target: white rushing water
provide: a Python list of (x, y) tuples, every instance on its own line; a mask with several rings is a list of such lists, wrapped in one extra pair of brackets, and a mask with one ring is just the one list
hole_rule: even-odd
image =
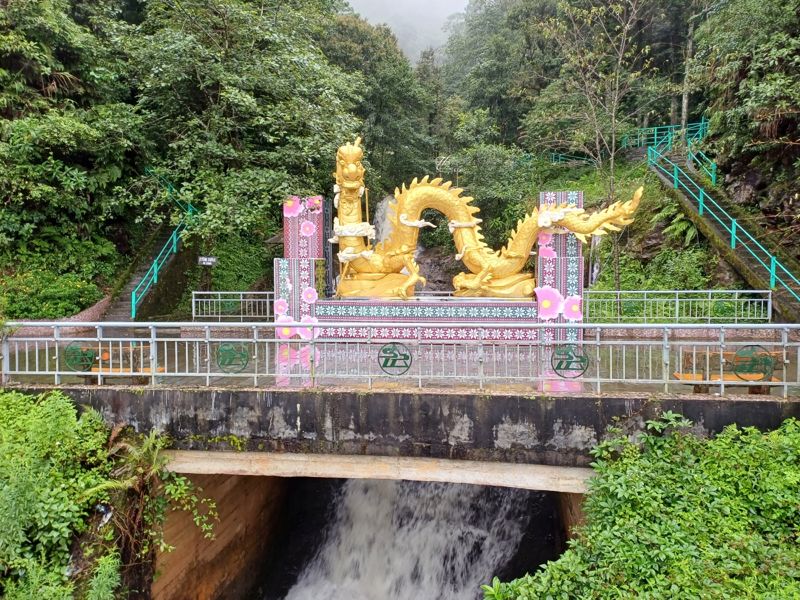
[(336, 513), (318, 552), (287, 596), (286, 600), (414, 600), (421, 598), (441, 600), (468, 600), (482, 597), (480, 585), (487, 582), (513, 555), (528, 524), (524, 501), (527, 492), (520, 490), (487, 489), (476, 486), (430, 483), (360, 480), (350, 480), (345, 484), (337, 501)]
[(376, 230), (376, 243), (383, 241), (389, 234), (391, 225), (388, 221), (388, 215), (387, 213), (389, 204), (394, 201), (394, 196), (386, 196), (377, 202), (374, 207), (373, 224)]

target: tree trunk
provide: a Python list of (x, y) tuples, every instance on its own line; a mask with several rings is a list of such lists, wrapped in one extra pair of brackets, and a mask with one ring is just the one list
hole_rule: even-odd
[(685, 131), (688, 121), (689, 102), (690, 86), (690, 68), (693, 55), (694, 20), (692, 19), (689, 24), (685, 57), (685, 69), (683, 85), (681, 113), (681, 129)]

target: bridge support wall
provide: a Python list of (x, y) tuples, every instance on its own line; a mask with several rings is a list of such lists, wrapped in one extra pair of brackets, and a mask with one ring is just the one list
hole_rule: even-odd
[(609, 424), (631, 433), (644, 429), (645, 422), (668, 410), (682, 414), (694, 421), (697, 435), (714, 434), (730, 423), (767, 430), (777, 428), (786, 417), (800, 417), (800, 400), (760, 396), (725, 397), (628, 394), (600, 395), (575, 393), (571, 396), (469, 393), (324, 390), (141, 388), (84, 386), (60, 388), (78, 404), (95, 407), (109, 423), (127, 423), (142, 432), (160, 430), (173, 436), (175, 450), (231, 450), (257, 452), (439, 458), (586, 468), (592, 460), (590, 450), (602, 439)]
[(251, 574), (259, 572), (274, 550), (272, 542), (280, 527), (279, 520), (285, 493), (285, 480), (274, 477), (257, 477), (218, 474), (214, 475), (189, 475), (190, 479), (202, 489), (202, 495), (215, 500), (220, 519), (214, 526), (215, 540), (206, 540), (187, 513), (173, 511), (168, 514), (165, 526), (165, 541), (176, 549), (172, 552), (159, 554), (156, 565), (157, 576), (151, 588), (153, 600), (213, 600), (227, 598), (248, 598), (252, 590), (247, 587), (256, 579)]

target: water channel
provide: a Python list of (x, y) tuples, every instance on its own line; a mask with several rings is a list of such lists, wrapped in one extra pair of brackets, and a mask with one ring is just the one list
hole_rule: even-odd
[(426, 597), (441, 600), (466, 600), (483, 598), (479, 585), (490, 582), (494, 575), (507, 579), (518, 577), (557, 557), (565, 545), (554, 494), (524, 490), (452, 484), (395, 481), (306, 479), (293, 482), (286, 505), (285, 530), (277, 546), (280, 550), (271, 565), (265, 565), (260, 590), (256, 597), (265, 600), (413, 600)]

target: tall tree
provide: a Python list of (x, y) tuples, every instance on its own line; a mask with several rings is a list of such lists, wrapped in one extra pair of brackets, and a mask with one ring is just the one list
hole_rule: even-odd
[(139, 93), (137, 108), (147, 119), (147, 134), (158, 146), (158, 162), (182, 185), (182, 194), (203, 210), (194, 229), (208, 236), (253, 228), (269, 214), (278, 222), (278, 207), (287, 193), (316, 192), (329, 187), (330, 160), (338, 144), (355, 133), (357, 123), (348, 112), (354, 104), (356, 78), (346, 74), (327, 60), (316, 41), (332, 23), (331, 3), (323, 0), (301, 0), (289, 3), (255, 3), (244, 0), (155, 0), (147, 4), (145, 18), (130, 41), (130, 51), (136, 68), (135, 80)]
[(425, 93), (415, 76), (410, 63), (401, 51), (391, 30), (385, 25), (374, 26), (357, 16), (346, 14), (338, 17), (325, 36), (323, 41), (325, 52), (330, 60), (346, 72), (359, 75), (362, 79), (357, 92), (360, 99), (354, 113), (362, 120), (362, 131), (371, 170), (368, 174), (372, 188), (382, 192), (393, 191), (395, 186), (430, 169), (432, 162), (431, 140), (428, 134), (428, 116), (425, 105)]

